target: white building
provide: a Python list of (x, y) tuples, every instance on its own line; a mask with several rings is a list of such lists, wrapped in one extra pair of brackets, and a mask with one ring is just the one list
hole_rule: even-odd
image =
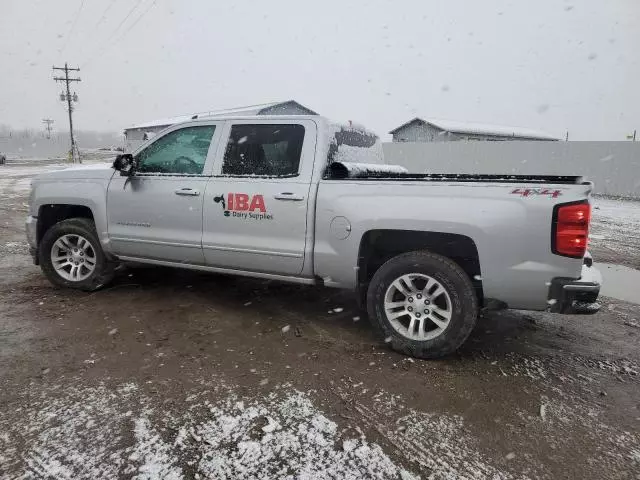
[(155, 120), (134, 125), (125, 129), (124, 132), (126, 140), (126, 151), (130, 152), (136, 148), (145, 141), (151, 138), (156, 134), (171, 125), (197, 118), (207, 117), (242, 116), (265, 115), (318, 115), (313, 111), (293, 100), (277, 102), (247, 106), (223, 110), (208, 111), (173, 117)]
[(559, 139), (544, 132), (526, 128), (461, 122), (448, 120), (432, 119), (423, 119), (417, 117), (389, 132), (393, 137), (393, 142), (433, 142), (466, 141), (556, 141)]

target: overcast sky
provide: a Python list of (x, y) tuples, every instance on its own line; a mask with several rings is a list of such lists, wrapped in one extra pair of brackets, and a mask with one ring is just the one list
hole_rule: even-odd
[(622, 140), (640, 126), (640, 2), (636, 0), (511, 0), (404, 0), (321, 0), (312, 2), (299, 0), (239, 1), (181, 0), (2, 0), (0, 27), (0, 123), (41, 128), (41, 118), (52, 117), (58, 130), (67, 130), (66, 112), (58, 97), (61, 87), (52, 80), (52, 64), (80, 66), (82, 82), (73, 86), (80, 98), (75, 117), (78, 129), (120, 130), (134, 123), (179, 114), (279, 100), (293, 99), (334, 120), (355, 120), (382, 134), (416, 116), (530, 127), (579, 140)]

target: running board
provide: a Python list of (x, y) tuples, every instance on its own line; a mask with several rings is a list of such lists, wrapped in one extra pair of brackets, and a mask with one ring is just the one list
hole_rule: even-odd
[(119, 261), (130, 262), (178, 268), (216, 273), (235, 275), (270, 280), (310, 285), (314, 285), (318, 283), (316, 278), (299, 277), (249, 271), (239, 270), (201, 265), (188, 264), (176, 262), (125, 256), (118, 256)]

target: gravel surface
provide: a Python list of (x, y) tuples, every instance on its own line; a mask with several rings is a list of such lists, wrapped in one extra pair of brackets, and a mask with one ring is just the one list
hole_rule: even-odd
[[(469, 340), (457, 354), (439, 361), (421, 361), (395, 354), (374, 338), (365, 316), (346, 292), (160, 268), (130, 268), (121, 272), (111, 287), (90, 294), (52, 288), (28, 257), (23, 228), (31, 169), (14, 175), (8, 167), (0, 167), (0, 444), (0, 478), (232, 478), (377, 478), (381, 479), (640, 478), (640, 306), (604, 298), (601, 313), (586, 317), (515, 311), (494, 312), (481, 319)], [(595, 251), (610, 249), (609, 262), (640, 266), (640, 253), (632, 237), (637, 228), (627, 228), (627, 215), (638, 217), (640, 204), (625, 202), (620, 216), (615, 202), (597, 199), (594, 219)]]

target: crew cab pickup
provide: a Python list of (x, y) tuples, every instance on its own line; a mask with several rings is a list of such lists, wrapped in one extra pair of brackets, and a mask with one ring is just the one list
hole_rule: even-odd
[(144, 263), (354, 290), (379, 336), (397, 350), (421, 358), (436, 358), (456, 350), (468, 337), (482, 308), (512, 308), (570, 313), (596, 311), (601, 279), (586, 253), (590, 216), (589, 196), (593, 185), (580, 177), (493, 175), (434, 175), (409, 173), (401, 167), (385, 165), (378, 137), (362, 128), (336, 125), (319, 116), (262, 116), (254, 117), (199, 118), (171, 126), (129, 154), (118, 155), (113, 165), (94, 165), (42, 174), (33, 180), (26, 229), (34, 260), (54, 285), (92, 291), (110, 282), (119, 263)]

